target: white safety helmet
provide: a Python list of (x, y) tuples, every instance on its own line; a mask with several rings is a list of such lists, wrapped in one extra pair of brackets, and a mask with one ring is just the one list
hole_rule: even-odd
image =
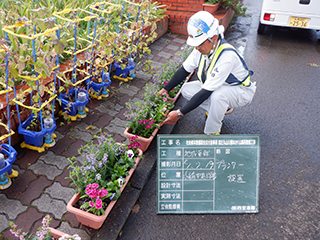
[(188, 34), (187, 44), (194, 47), (201, 45), (203, 42), (209, 38), (211, 38), (215, 35), (219, 35), (219, 34), (223, 37), (224, 28), (221, 24), (219, 27), (219, 22), (213, 15), (206, 11), (200, 11), (191, 16), (188, 22), (187, 28)]

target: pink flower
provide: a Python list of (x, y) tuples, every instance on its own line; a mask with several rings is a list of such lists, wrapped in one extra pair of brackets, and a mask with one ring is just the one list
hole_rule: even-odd
[(169, 82), (166, 81), (164, 81), (164, 85), (165, 85)]
[(98, 195), (98, 191), (95, 189), (88, 189), (90, 190), (86, 190), (86, 194), (87, 194), (93, 199), (95, 199)]
[(139, 123), (143, 123), (143, 120), (139, 120)]
[(89, 201), (89, 205), (90, 207), (94, 207), (95, 205), (94, 201)]
[(97, 196), (96, 203), (96, 209), (100, 209), (102, 206), (102, 200), (98, 197)]
[(96, 204), (96, 209), (98, 209), (98, 210), (102, 208), (102, 204)]
[(19, 236), (18, 232), (14, 232), (11, 228), (10, 231), (10, 233), (14, 235), (15, 237), (19, 237)]
[(102, 187), (102, 189), (100, 189), (98, 193), (99, 197), (105, 197), (108, 193), (108, 191)]
[(155, 123), (153, 122), (149, 122), (150, 125), (153, 125)]
[(96, 183), (92, 183), (94, 184), (88, 184), (86, 188), (86, 191), (92, 189), (96, 189), (100, 186)]
[(151, 128), (151, 126), (149, 125), (145, 127), (146, 129)]
[(92, 186), (92, 188), (96, 189), (100, 186), (96, 183), (91, 184)]

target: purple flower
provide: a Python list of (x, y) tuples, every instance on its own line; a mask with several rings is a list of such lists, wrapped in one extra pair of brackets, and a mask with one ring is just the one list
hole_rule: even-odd
[(115, 197), (116, 193), (113, 193), (111, 197), (110, 195), (110, 200), (111, 200)]

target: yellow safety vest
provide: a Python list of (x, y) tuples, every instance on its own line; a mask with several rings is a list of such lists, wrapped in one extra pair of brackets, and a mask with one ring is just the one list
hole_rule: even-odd
[(223, 51), (228, 50), (234, 51), (238, 56), (243, 64), (244, 68), (248, 71), (248, 75), (242, 80), (237, 79), (233, 74), (230, 74), (225, 81), (231, 85), (251, 86), (250, 78), (253, 74), (253, 72), (249, 70), (244, 60), (239, 54), (235, 48), (226, 41), (226, 40), (222, 39), (220, 45), (215, 53), (208, 69), (206, 73), (205, 74), (204, 68), (205, 70), (205, 59), (203, 55), (201, 56), (199, 65), (197, 73), (198, 78), (203, 85), (205, 81), (210, 75), (217, 61), (220, 57)]

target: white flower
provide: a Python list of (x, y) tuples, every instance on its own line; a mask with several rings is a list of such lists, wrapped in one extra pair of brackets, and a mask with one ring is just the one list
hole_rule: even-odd
[(81, 238), (78, 234), (74, 234), (74, 235), (70, 237), (70, 236), (66, 234), (64, 235), (58, 239), (61, 240), (81, 240)]
[(100, 180), (101, 178), (101, 174), (99, 173), (95, 176), (95, 180)]
[(131, 159), (134, 157), (134, 153), (133, 150), (129, 149), (131, 150), (129, 150), (126, 152), (128, 157)]
[(123, 178), (121, 176), (118, 180), (119, 186), (122, 187), (124, 182)]

